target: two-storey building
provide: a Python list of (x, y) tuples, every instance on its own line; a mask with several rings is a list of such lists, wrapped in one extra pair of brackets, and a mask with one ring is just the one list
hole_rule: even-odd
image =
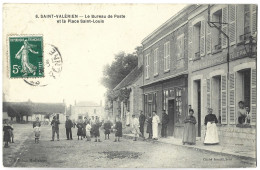
[[(204, 139), (205, 129), (203, 125), (206, 114), (209, 107), (213, 109), (213, 113), (218, 117), (218, 128), (220, 140), (222, 143), (234, 141), (234, 143), (247, 144), (255, 144), (256, 134), (255, 135), (256, 115), (256, 54), (254, 52), (257, 30), (257, 6), (243, 4), (219, 5), (196, 5), (193, 10), (189, 12), (187, 26), (189, 31), (188, 32), (189, 80), (188, 79), (189, 95), (189, 104), (195, 111), (195, 116), (198, 121), (197, 127), (197, 136)], [(251, 126), (237, 126), (238, 122), (238, 101), (244, 101), (246, 107), (249, 107), (251, 120), (250, 121)]]
[(169, 117), (168, 132), (167, 132), (169, 136), (180, 137), (182, 136), (183, 128), (183, 121), (188, 112), (188, 43), (187, 39), (188, 35), (188, 15), (190, 10), (192, 10), (193, 6), (188, 6), (175, 15), (150, 34), (142, 41), (144, 62), (143, 84), (144, 112), (146, 116), (152, 114), (152, 111), (156, 111), (161, 118), (162, 110), (165, 110)]

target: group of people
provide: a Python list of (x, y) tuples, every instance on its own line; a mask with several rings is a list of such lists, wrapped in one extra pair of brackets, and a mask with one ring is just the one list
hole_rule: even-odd
[[(142, 111), (140, 111), (139, 120), (136, 115), (132, 114), (132, 131), (134, 134), (134, 142), (140, 136), (144, 138), (144, 127), (146, 121), (147, 123), (147, 127), (146, 132), (149, 134), (148, 139), (158, 140), (159, 131), (158, 130), (159, 124), (162, 123), (161, 130), (161, 137), (167, 137), (167, 127), (169, 122), (169, 118), (164, 109), (162, 112), (162, 121), (161, 123), (156, 111), (154, 111), (146, 118)], [(94, 122), (90, 119), (84, 118), (84, 122), (81, 118), (77, 123), (73, 123), (67, 115), (65, 124), (67, 140), (72, 140), (72, 128), (77, 126), (77, 132), (78, 140), (80, 139), (87, 138), (87, 141), (91, 141), (91, 137), (95, 137), (95, 142), (101, 142), (100, 137), (100, 128), (102, 125), (102, 123), (97, 116)], [(215, 114), (213, 114), (213, 108), (208, 108), (208, 113), (205, 117), (205, 121), (204, 122), (206, 133), (205, 132), (204, 144), (218, 144), (219, 142), (217, 127), (218, 120)], [(183, 137), (182, 141), (184, 145), (187, 144), (193, 145), (196, 144), (196, 131), (195, 124), (197, 123), (196, 119), (193, 115), (195, 110), (189, 109), (188, 116), (184, 120), (184, 128)], [(108, 140), (110, 135), (111, 131), (115, 131), (115, 142), (119, 142), (122, 135), (122, 123), (120, 117), (116, 117), (116, 122), (114, 126), (111, 121), (107, 120), (103, 125), (105, 136), (105, 140)], [(244, 106), (244, 102), (240, 100), (238, 111), (238, 124), (250, 124), (250, 119), (249, 108)], [(4, 140), (5, 144), (4, 147), (8, 147), (8, 143), (14, 143), (13, 127), (9, 120), (5, 120), (3, 128), (4, 134)], [(51, 122), (52, 130), (52, 137), (51, 141), (55, 141), (54, 140), (56, 132), (58, 142), (59, 140), (59, 127), (60, 121), (54, 116)], [(40, 122), (38, 116), (35, 122), (33, 122), (33, 127), (35, 135), (35, 143), (39, 143), (41, 122)]]
[[(148, 139), (151, 139), (158, 140), (158, 126), (160, 122), (160, 120), (159, 116), (158, 116), (156, 111), (153, 111), (153, 116), (151, 115), (150, 114), (146, 120), (145, 116), (142, 111), (140, 111), (139, 120), (138, 119), (133, 113), (132, 118), (133, 121), (132, 126), (132, 132), (133, 132), (135, 136), (134, 137), (134, 141), (137, 141), (137, 138), (140, 136), (144, 138), (144, 130), (145, 120), (147, 123), (147, 127), (146, 131), (149, 135)], [(163, 123), (165, 128), (167, 126), (166, 123), (168, 121), (164, 121), (164, 116), (163, 119)], [(165, 130), (161, 130), (163, 131), (164, 134), (165, 132)]]

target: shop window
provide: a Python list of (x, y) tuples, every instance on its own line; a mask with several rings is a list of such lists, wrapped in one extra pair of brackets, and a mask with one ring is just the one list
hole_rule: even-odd
[[(177, 90), (176, 88), (176, 111), (178, 118), (183, 114), (182, 113), (182, 89), (178, 88)], [(178, 120), (180, 119), (176, 119)]]

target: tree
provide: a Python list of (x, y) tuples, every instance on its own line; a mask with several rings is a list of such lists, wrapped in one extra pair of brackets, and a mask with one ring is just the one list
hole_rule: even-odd
[(137, 66), (138, 62), (137, 56), (136, 52), (135, 52), (131, 54), (126, 54), (125, 52), (121, 52), (115, 55), (115, 59), (110, 66), (108, 63), (105, 67), (104, 66), (103, 73), (102, 84), (107, 88), (110, 90), (114, 89), (132, 70)]

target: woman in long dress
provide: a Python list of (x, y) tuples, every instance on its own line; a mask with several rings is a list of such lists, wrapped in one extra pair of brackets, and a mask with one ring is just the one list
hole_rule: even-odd
[(152, 117), (150, 113), (149, 116), (147, 120), (147, 127), (146, 131), (149, 135), (148, 139), (152, 139)]
[(156, 112), (157, 111), (153, 111), (152, 127), (153, 134), (153, 138), (154, 140), (158, 140), (158, 124), (160, 123), (160, 119)]
[(25, 39), (24, 44), (21, 48), (17, 53), (15, 56), (16, 59), (21, 59), (21, 62), (22, 68), (21, 72), (24, 73), (24, 76), (28, 75), (28, 73), (32, 73), (35, 74), (37, 67), (30, 63), (29, 60), (29, 54), (28, 56), (29, 52), (30, 52), (34, 54), (38, 54), (39, 53), (31, 49), (34, 47), (36, 47), (36, 45), (29, 44), (27, 40), (26, 41)]
[(184, 123), (185, 123), (184, 126), (183, 141), (183, 145), (185, 145), (185, 143), (192, 145), (196, 144), (196, 133), (195, 124), (197, 123), (195, 117), (193, 116), (194, 112), (194, 110), (192, 109), (189, 110), (189, 115), (185, 118)]
[(134, 141), (137, 141), (137, 137), (138, 139), (140, 132), (140, 128), (139, 130), (140, 126), (139, 121), (135, 116), (134, 114), (132, 115), (133, 121), (133, 125), (132, 123), (133, 128), (133, 132), (135, 136)]
[(208, 115), (206, 115), (204, 125), (205, 123), (206, 129), (206, 133), (205, 137), (204, 144), (218, 144), (219, 142), (218, 134), (217, 129), (216, 123), (218, 123), (218, 122), (217, 118), (215, 114), (212, 114), (213, 110), (212, 108), (208, 108)]

